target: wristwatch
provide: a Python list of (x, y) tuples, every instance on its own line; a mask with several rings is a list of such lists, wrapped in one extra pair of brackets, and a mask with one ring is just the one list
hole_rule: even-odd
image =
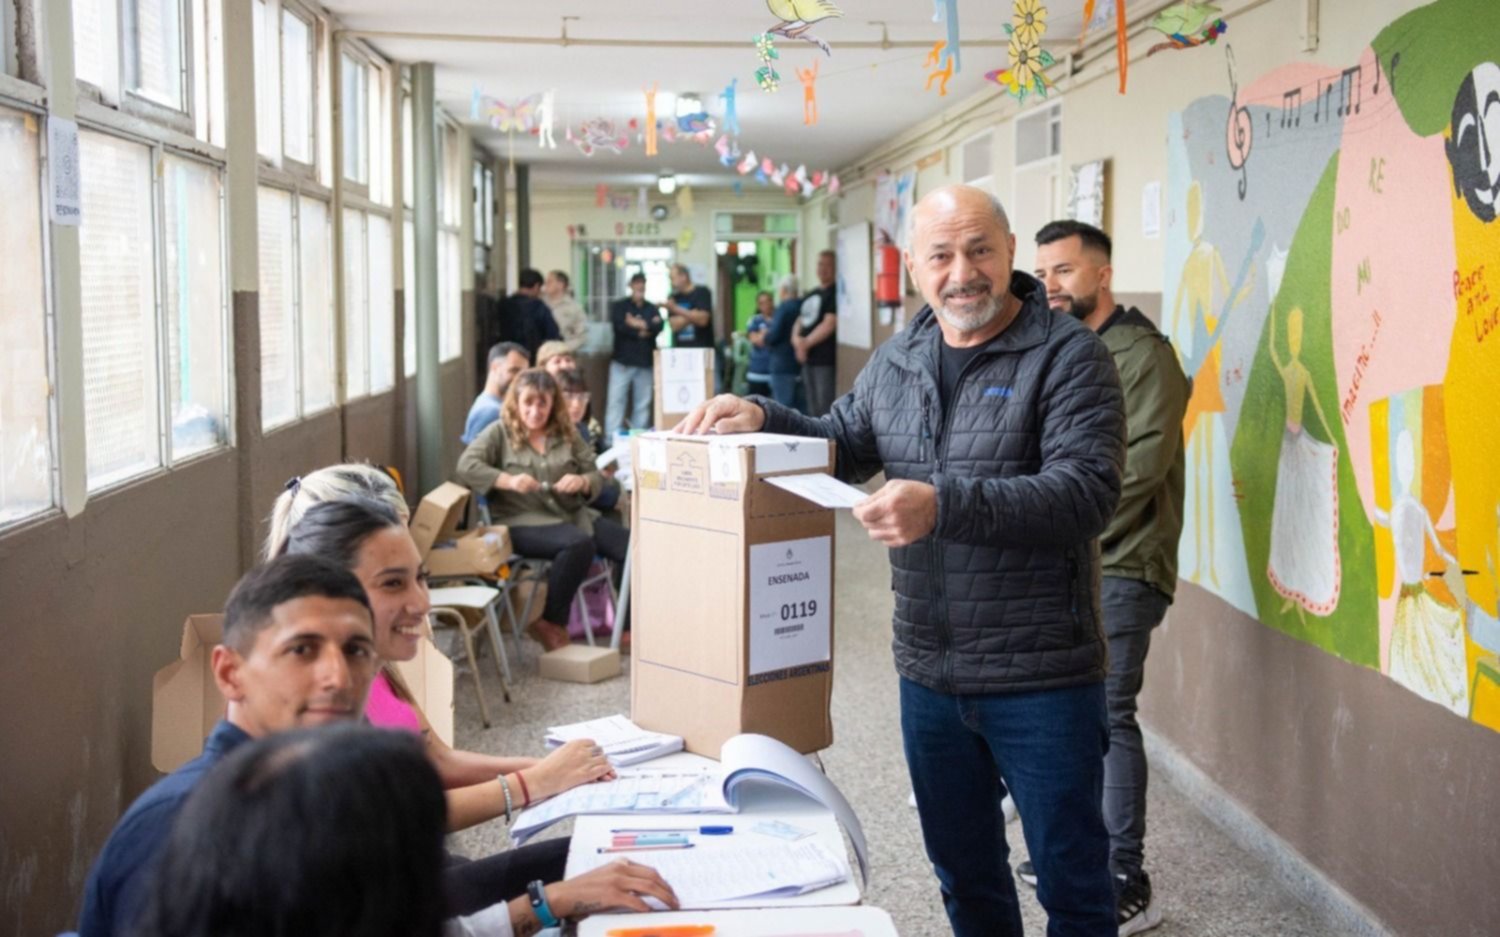
[(530, 882), (527, 886), (527, 890), (531, 906), (541, 924), (545, 928), (555, 928), (561, 926), (561, 922), (554, 914), (549, 905), (545, 894), (543, 881), (538, 879)]

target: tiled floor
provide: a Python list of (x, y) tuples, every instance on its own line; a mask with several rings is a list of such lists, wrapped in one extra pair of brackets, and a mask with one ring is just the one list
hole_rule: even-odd
[[(836, 743), (822, 755), (829, 776), (841, 787), (862, 819), (871, 849), (872, 877), (865, 900), (890, 912), (905, 937), (949, 934), (934, 878), (923, 852), (914, 809), (907, 805), (909, 788), (899, 735), (895, 676), (889, 652), (890, 593), (887, 558), (845, 511), (838, 526), (834, 716)], [(1147, 862), (1166, 921), (1153, 933), (1165, 937), (1294, 937), (1331, 934), (1330, 928), (1275, 881), (1268, 867), (1241, 849), (1165, 782), (1156, 782), (1150, 792)], [(628, 710), (628, 676), (591, 686), (556, 683), (536, 677), (536, 644), (529, 644), (527, 660), (519, 666), (512, 705), (502, 704), (492, 681), (491, 706), (497, 725), (483, 730), (466, 676), (457, 687), (459, 744), (466, 748), (512, 754), (538, 753), (545, 726)], [(497, 822), (454, 836), (456, 850), (479, 856), (509, 844), (503, 824)], [(1023, 887), (1022, 900), (1028, 935), (1045, 934), (1045, 917), (1031, 892)], [(1015, 863), (1026, 857), (1019, 824), (1008, 829)], [(565, 835), (569, 827), (561, 826), (554, 835)]]

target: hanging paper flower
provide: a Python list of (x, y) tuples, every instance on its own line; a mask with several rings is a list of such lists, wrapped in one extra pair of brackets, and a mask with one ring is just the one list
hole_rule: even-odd
[(764, 62), (768, 63), (774, 59), (779, 59), (779, 53), (775, 47), (774, 38), (769, 34), (763, 33), (754, 37), (753, 41), (759, 58)]
[(1030, 86), (1040, 71), (1038, 58), (1041, 48), (1033, 42), (1022, 41), (1018, 33), (1011, 38), (1008, 49), (1011, 61), (1011, 71), (1017, 84), (1023, 87)]
[(1022, 43), (1030, 45), (1039, 43), (1046, 30), (1048, 11), (1040, 0), (1016, 0), (1013, 10), (1012, 27), (1012, 37), (1020, 39)]
[(1011, 63), (1010, 68), (988, 72), (985, 79), (998, 83), (1011, 95), (1022, 102), (1030, 92), (1046, 98), (1049, 82), (1042, 70), (1054, 64), (1055, 59), (1037, 43), (1021, 43), (1013, 32), (1008, 48)]
[(768, 65), (760, 67), (755, 73), (755, 77), (759, 86), (763, 91), (772, 92), (779, 90), (780, 74)]

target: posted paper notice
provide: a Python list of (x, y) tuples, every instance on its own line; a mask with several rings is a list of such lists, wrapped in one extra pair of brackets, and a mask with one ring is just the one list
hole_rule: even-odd
[(766, 478), (767, 482), (824, 508), (839, 509), (851, 508), (869, 496), (866, 492), (837, 479), (826, 473), (812, 473)]
[(825, 536), (755, 545), (749, 547), (750, 593), (750, 646), (749, 669), (750, 676), (807, 665), (827, 662), (831, 656), (831, 537)]

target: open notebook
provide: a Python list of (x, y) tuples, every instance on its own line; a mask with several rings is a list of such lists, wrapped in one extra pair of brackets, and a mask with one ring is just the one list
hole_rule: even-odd
[(518, 845), (560, 820), (583, 814), (630, 814), (737, 813), (737, 792), (744, 784), (765, 783), (789, 789), (812, 799), (833, 812), (853, 843), (863, 877), (868, 877), (868, 851), (861, 824), (841, 792), (807, 758), (774, 738), (744, 733), (724, 743), (719, 766), (671, 768), (620, 768), (618, 780), (580, 786), (525, 810), (516, 817), (510, 833)]
[[(670, 884), (684, 909), (711, 908), (726, 902), (791, 897), (839, 884), (849, 878), (848, 864), (825, 845), (814, 840), (797, 843), (765, 843), (745, 837), (727, 837), (708, 848), (673, 851), (646, 851), (630, 854), (631, 862), (652, 866)], [(583, 857), (580, 871), (590, 871), (618, 858), (617, 854), (594, 854)], [(648, 897), (646, 902), (659, 909), (665, 907)]]

